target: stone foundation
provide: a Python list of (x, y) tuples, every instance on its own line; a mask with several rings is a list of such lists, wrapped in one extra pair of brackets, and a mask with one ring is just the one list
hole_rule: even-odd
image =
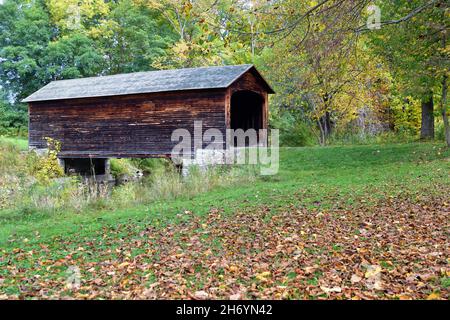
[(181, 173), (183, 176), (187, 176), (191, 168), (195, 166), (201, 170), (206, 170), (208, 167), (220, 165), (232, 165), (238, 163), (237, 160), (238, 159), (246, 154), (251, 148), (245, 147), (241, 148), (234, 148), (226, 150), (219, 150), (197, 149), (195, 155), (194, 159), (184, 158), (172, 158), (172, 160), (176, 166), (181, 168)]

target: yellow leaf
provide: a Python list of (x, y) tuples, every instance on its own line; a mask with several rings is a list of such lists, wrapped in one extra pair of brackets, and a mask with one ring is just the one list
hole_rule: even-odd
[(127, 267), (129, 264), (129, 262), (124, 262), (118, 265), (119, 270), (120, 269)]
[(233, 266), (229, 266), (228, 270), (231, 272), (233, 272), (233, 273), (238, 271), (238, 268), (236, 266), (232, 265)]
[(376, 265), (373, 265), (369, 266), (365, 274), (365, 277), (368, 278), (373, 278), (379, 275), (382, 269), (380, 266)]
[(267, 277), (268, 277), (272, 274), (268, 271), (266, 271), (261, 273), (260, 273), (256, 275), (256, 279), (260, 280), (258, 281), (263, 281), (263, 282), (267, 281)]
[(427, 300), (437, 300), (441, 298), (439, 293), (435, 292), (431, 293), (427, 298)]

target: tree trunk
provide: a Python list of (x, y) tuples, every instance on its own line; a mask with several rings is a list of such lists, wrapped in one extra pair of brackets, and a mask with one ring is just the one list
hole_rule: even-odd
[(446, 73), (443, 77), (442, 84), (442, 97), (441, 101), (442, 105), (442, 113), (444, 126), (445, 134), (445, 139), (448, 147), (450, 147), (450, 130), (448, 118), (447, 113), (447, 99), (448, 83), (447, 85), (448, 76)]
[(421, 139), (433, 139), (434, 137), (434, 106), (432, 93), (430, 93), (427, 97), (423, 98), (421, 103), (422, 111), (421, 134)]
[(330, 136), (332, 132), (332, 128), (331, 117), (330, 112), (327, 111), (325, 114), (325, 123), (326, 127), (327, 135)]
[(327, 111), (319, 120), (319, 125), (325, 140), (330, 136), (332, 132), (332, 128), (331, 117), (330, 112)]
[(324, 128), (323, 128), (321, 119), (319, 119), (317, 120), (320, 131), (320, 135), (319, 142), (321, 146), (325, 145), (325, 142), (326, 140)]

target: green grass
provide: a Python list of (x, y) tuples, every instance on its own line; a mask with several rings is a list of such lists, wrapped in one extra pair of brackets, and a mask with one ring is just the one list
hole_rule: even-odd
[(25, 138), (8, 137), (0, 136), (0, 145), (9, 144), (11, 144), (15, 146), (21, 150), (22, 151), (24, 151), (28, 149), (28, 140)]
[[(117, 210), (90, 209), (78, 214), (66, 213), (0, 211), (0, 246), (19, 246), (21, 241), (40, 243), (51, 240), (54, 236), (75, 237), (88, 237), (94, 232), (105, 226), (126, 223), (137, 225), (150, 222), (157, 226), (162, 226), (189, 218), (184, 212), (189, 211), (201, 216), (216, 208), (223, 210), (224, 214), (232, 214), (236, 211), (265, 206), (270, 207), (271, 213), (275, 213), (288, 205), (319, 209), (332, 208), (342, 204), (350, 208), (361, 201), (369, 204), (388, 197), (395, 197), (403, 194), (419, 198), (425, 193), (430, 194), (439, 193), (442, 185), (448, 186), (449, 162), (449, 151), (440, 143), (392, 144), (391, 145), (288, 148), (281, 150), (280, 159), (280, 170), (278, 175), (262, 177), (252, 184), (215, 189), (209, 192), (191, 197), (182, 196), (175, 199), (157, 201), (144, 205)], [(16, 140), (16, 144), (23, 144), (22, 140)]]
[[(25, 298), (120, 298), (145, 297), (190, 298), (195, 291), (215, 288), (218, 298), (227, 298), (238, 285), (249, 291), (242, 298), (325, 298), (322, 286), (332, 287), (337, 267), (343, 280), (338, 284), (352, 291), (352, 298), (359, 292), (369, 297), (397, 299), (406, 290), (405, 279), (413, 272), (427, 276), (426, 285), (405, 295), (423, 299), (433, 292), (441, 292), (443, 300), (449, 283), (447, 274), (437, 271), (428, 277), (429, 271), (445, 262), (445, 257), (431, 257), (426, 254), (445, 248), (445, 211), (449, 207), (445, 196), (449, 191), (449, 150), (439, 143), (413, 143), (405, 144), (291, 148), (281, 150), (279, 175), (258, 178), (255, 182), (216, 188), (194, 196), (183, 196), (110, 210), (112, 203), (92, 207), (79, 213), (12, 210), (0, 212), (0, 297)], [(395, 294), (374, 292), (361, 283), (350, 285), (350, 279), (356, 272), (364, 276), (365, 266), (359, 256), (381, 266), (387, 291), (397, 290)], [(70, 266), (78, 266), (82, 274), (82, 287), (78, 290), (66, 289), (67, 271)], [(404, 250), (418, 254), (417, 261), (404, 259)], [(385, 277), (391, 272), (398, 272), (399, 277)], [(380, 241), (388, 241), (380, 247)]]

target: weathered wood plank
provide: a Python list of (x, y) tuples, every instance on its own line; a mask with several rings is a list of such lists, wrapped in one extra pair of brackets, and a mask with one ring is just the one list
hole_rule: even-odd
[(48, 136), (61, 141), (62, 145), (61, 156), (121, 157), (164, 156), (170, 153), (176, 142), (171, 141), (172, 132), (176, 129), (183, 128), (193, 132), (193, 121), (203, 121), (203, 132), (210, 128), (225, 130), (225, 121), (224, 108), (225, 90), (198, 90), (189, 92), (160, 93), (113, 97), (66, 100), (30, 103), (30, 147), (45, 148), (44, 138)]

